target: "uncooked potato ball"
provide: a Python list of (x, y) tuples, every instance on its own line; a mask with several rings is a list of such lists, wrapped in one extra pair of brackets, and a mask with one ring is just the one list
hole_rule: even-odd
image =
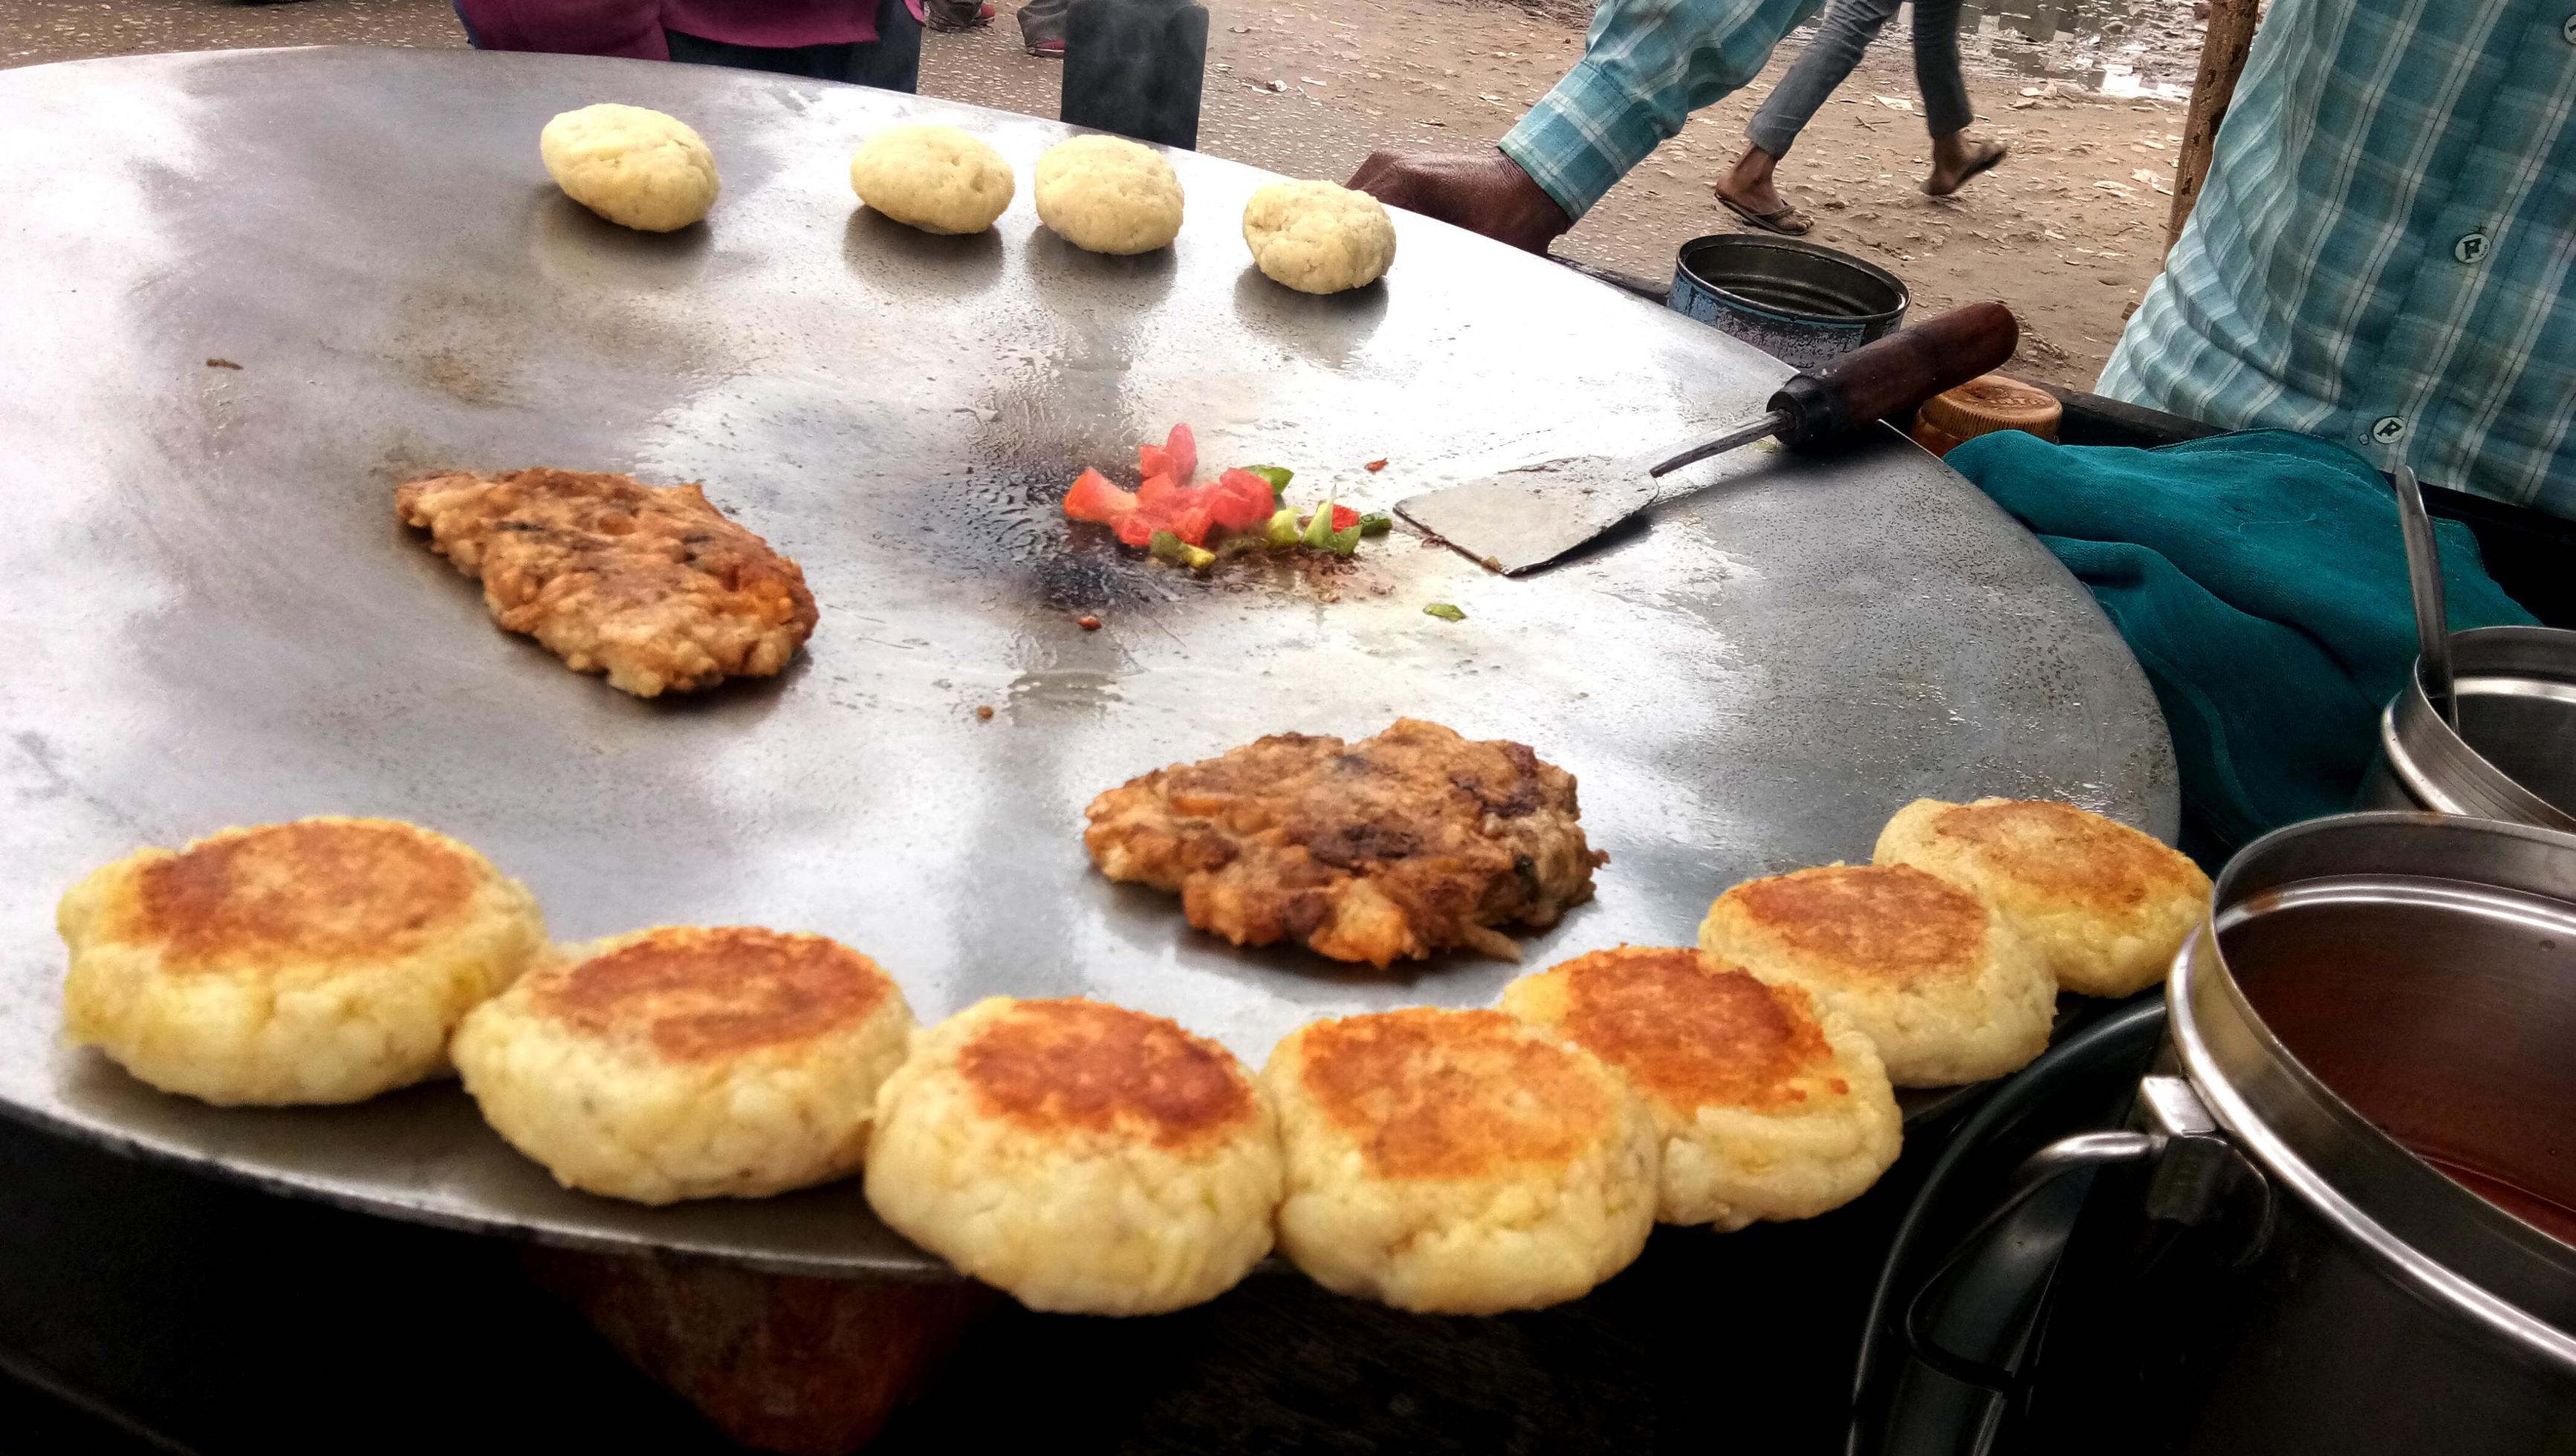
[(1252, 195), (1244, 213), (1243, 234), (1259, 269), (1273, 280), (1307, 293), (1327, 294), (1363, 287), (1382, 276), (1394, 259), (1396, 244), (1395, 230), (1384, 206), (1373, 196), (1323, 181), (1288, 181), (1265, 185)]
[(1035, 207), (1046, 226), (1077, 247), (1102, 254), (1127, 255), (1149, 252), (1169, 245), (1178, 233), (1183, 215), (1183, 192), (1174, 171), (1161, 154), (1139, 143), (1104, 134), (1073, 137), (1049, 149), (1035, 166)]
[(917, 124), (893, 127), (868, 139), (857, 150), (850, 163), (851, 186), (866, 205), (899, 222), (933, 234), (971, 234), (985, 231), (1008, 206), (1016, 189), (1009, 164), (988, 144), (953, 126)]
[(718, 194), (720, 182), (712, 153), (698, 132), (676, 118), (651, 109), (603, 102), (557, 115), (544, 127), (540, 140), (541, 157), (549, 175), (568, 196), (606, 219), (640, 231), (669, 232), (703, 220)]

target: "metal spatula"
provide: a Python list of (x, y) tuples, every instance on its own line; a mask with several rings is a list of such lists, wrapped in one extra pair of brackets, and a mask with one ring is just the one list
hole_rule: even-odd
[(1654, 504), (1701, 487), (1666, 488), (1660, 478), (1693, 462), (1767, 437), (1793, 448), (1820, 444), (1885, 417), (1910, 415), (1924, 401), (2003, 365), (2017, 348), (2018, 323), (2001, 302), (1965, 306), (1897, 331), (1813, 370), (1797, 373), (1770, 398), (1762, 415), (1664, 458), (1580, 456), (1547, 461), (1400, 500), (1393, 510), (1410, 522), (1500, 574), (1519, 575), (1552, 563)]

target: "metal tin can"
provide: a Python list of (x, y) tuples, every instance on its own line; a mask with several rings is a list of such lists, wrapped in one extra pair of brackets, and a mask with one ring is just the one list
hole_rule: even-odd
[(1911, 300), (1905, 285), (1884, 269), (1819, 244), (1739, 233), (1695, 238), (1681, 247), (1667, 307), (1746, 341), (1796, 368), (1813, 368), (1897, 329)]

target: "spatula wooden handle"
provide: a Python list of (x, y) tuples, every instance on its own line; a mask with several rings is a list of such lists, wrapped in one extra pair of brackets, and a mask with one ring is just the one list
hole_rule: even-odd
[(1907, 326), (1792, 379), (1769, 401), (1768, 408), (1787, 412), (1791, 422), (1779, 434), (1784, 444), (1796, 446), (1815, 444), (1881, 418), (1909, 415), (1931, 397), (1995, 370), (2011, 358), (2018, 344), (2018, 321), (2001, 302), (1980, 302), (1959, 307), (1920, 323)]

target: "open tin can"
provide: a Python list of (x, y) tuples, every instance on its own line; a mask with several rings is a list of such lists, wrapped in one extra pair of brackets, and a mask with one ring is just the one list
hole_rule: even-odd
[(1681, 246), (1666, 306), (1741, 339), (1797, 368), (1812, 369), (1897, 329), (1911, 301), (1905, 285), (1888, 271), (1839, 251), (1799, 240), (1723, 233), (1694, 239)]

